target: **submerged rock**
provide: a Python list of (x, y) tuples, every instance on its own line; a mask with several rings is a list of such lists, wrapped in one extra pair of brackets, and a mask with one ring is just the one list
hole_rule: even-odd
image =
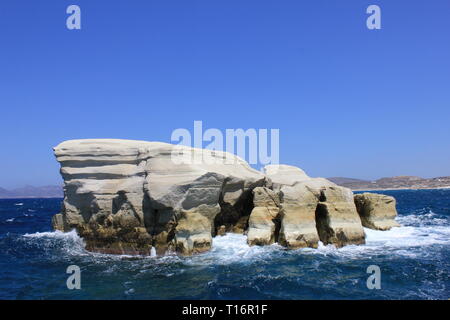
[(394, 220), (397, 215), (396, 205), (396, 201), (394, 197), (380, 194), (371, 193), (355, 194), (354, 196), (354, 200), (363, 225), (365, 227), (377, 230), (388, 230), (394, 227), (401, 226)]
[[(236, 156), (223, 152), (199, 149), (157, 142), (105, 139), (66, 141), (54, 148), (56, 159), (61, 163), (61, 174), (64, 180), (64, 198), (61, 213), (54, 216), (52, 222), (55, 229), (65, 231), (75, 229), (85, 241), (87, 250), (115, 254), (144, 254), (174, 252), (186, 255), (208, 251), (212, 246), (212, 237), (229, 232), (246, 233), (249, 245), (266, 245), (277, 242), (288, 248), (317, 247), (319, 241), (339, 246), (364, 243), (364, 233), (351, 191), (322, 178), (310, 178), (299, 168), (283, 165), (272, 165), (264, 168), (264, 173), (254, 170), (243, 160)], [(366, 209), (372, 216), (378, 214)]]

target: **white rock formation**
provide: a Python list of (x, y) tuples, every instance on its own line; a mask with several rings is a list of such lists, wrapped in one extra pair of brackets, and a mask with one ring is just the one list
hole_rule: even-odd
[[(157, 142), (105, 139), (65, 141), (53, 149), (61, 166), (65, 195), (61, 214), (54, 215), (53, 224), (55, 229), (66, 231), (74, 229), (85, 239), (87, 250), (107, 253), (150, 254), (153, 247), (159, 255), (171, 251), (186, 255), (210, 250), (213, 236), (227, 232), (247, 233), (249, 245), (264, 245), (276, 242), (289, 248), (317, 247), (319, 241), (339, 246), (364, 243), (364, 233), (351, 191), (322, 178), (310, 178), (299, 168), (283, 165), (265, 166), (264, 173), (254, 170), (243, 160), (227, 153), (179, 146)], [(378, 215), (379, 210), (368, 210), (370, 216)]]
[(288, 248), (317, 247), (319, 240), (326, 244), (333, 244), (340, 246), (347, 244), (361, 244), (365, 242), (364, 232), (353, 200), (353, 195), (350, 189), (338, 186), (323, 178), (309, 178), (302, 169), (285, 165), (271, 165), (264, 168), (265, 175), (272, 180), (274, 190), (280, 191), (281, 205), (281, 227), (278, 242)]
[[(65, 195), (62, 214), (56, 215), (53, 221), (55, 228), (66, 231), (75, 228), (86, 241), (88, 250), (113, 253), (148, 254), (152, 246), (156, 247), (157, 253), (161, 254), (169, 250), (177, 251), (183, 254), (190, 254), (207, 250), (211, 247), (211, 238), (215, 233), (215, 225), (220, 224), (231, 230), (239, 220), (246, 225), (251, 208), (246, 207), (252, 188), (265, 184), (265, 178), (263, 174), (253, 169), (243, 160), (233, 155), (230, 164), (221, 161), (225, 155), (221, 152), (182, 147), (164, 143), (139, 141), (95, 139), (95, 140), (75, 140), (63, 142), (53, 149), (57, 159), (61, 164), (61, 171), (65, 184)], [(181, 163), (186, 155), (193, 157), (191, 163)], [(198, 161), (204, 156), (217, 161)]]
[(280, 202), (278, 194), (272, 190), (265, 187), (258, 187), (253, 190), (253, 201), (254, 207), (250, 215), (248, 231), (247, 236), (247, 240), (250, 245), (266, 245), (274, 243), (278, 237), (278, 232), (281, 221), (280, 212)]
[(397, 215), (396, 205), (396, 201), (394, 197), (380, 194), (371, 193), (355, 194), (354, 198), (357, 209), (362, 221), (362, 225), (365, 227), (377, 230), (388, 230), (394, 227), (401, 226), (394, 220)]

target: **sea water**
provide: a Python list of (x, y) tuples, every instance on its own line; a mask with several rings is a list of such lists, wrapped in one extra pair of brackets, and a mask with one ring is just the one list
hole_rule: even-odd
[[(318, 249), (287, 250), (276, 244), (263, 247), (248, 247), (244, 235), (230, 234), (214, 238), (212, 251), (190, 257), (171, 255), (161, 257), (106, 255), (85, 251), (83, 242), (74, 231), (65, 233), (51, 231), (51, 217), (60, 210), (61, 199), (20, 199), (0, 200), (0, 299), (446, 299), (450, 298), (450, 190), (410, 190), (381, 192), (396, 197), (399, 214), (397, 220), (402, 226), (385, 232), (366, 229), (366, 244), (359, 246), (353, 245), (337, 249), (333, 246), (320, 245)], [(66, 272), (68, 265), (78, 265), (81, 271), (81, 289), (68, 290), (66, 283), (69, 276)], [(368, 290), (366, 282), (370, 275), (366, 272), (369, 265), (378, 265), (381, 271), (381, 289)]]

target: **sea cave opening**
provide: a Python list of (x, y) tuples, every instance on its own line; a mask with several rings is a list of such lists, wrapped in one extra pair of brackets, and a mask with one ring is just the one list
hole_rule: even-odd
[(231, 204), (224, 201), (222, 193), (219, 199), (219, 203), (221, 210), (215, 217), (212, 233), (212, 236), (223, 235), (230, 232), (232, 233), (245, 234), (245, 232), (248, 228), (248, 223), (250, 215), (254, 207), (252, 190), (245, 190), (234, 205)]

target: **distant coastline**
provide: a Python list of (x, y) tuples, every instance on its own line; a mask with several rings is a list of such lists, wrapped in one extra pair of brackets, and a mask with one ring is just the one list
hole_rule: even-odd
[[(408, 190), (417, 190), (440, 189), (450, 189), (450, 176), (431, 178), (430, 179), (412, 176), (398, 176), (396, 177), (388, 177), (372, 181), (342, 177), (332, 177), (327, 179), (337, 184), (337, 185), (349, 188), (353, 191), (373, 191)], [(64, 195), (62, 186), (52, 185), (46, 186), (27, 186), (10, 190), (0, 187), (0, 199), (12, 199), (45, 198), (63, 198)]]
[(62, 186), (51, 185), (49, 186), (42, 186), (38, 187), (34, 186), (27, 186), (10, 190), (0, 187), (0, 199), (21, 199), (44, 198), (63, 198), (64, 195)]
[(450, 176), (446, 176), (433, 178), (424, 178), (413, 176), (398, 176), (394, 177), (387, 177), (372, 181), (341, 177), (332, 177), (327, 179), (339, 185), (352, 189), (354, 191), (366, 191), (389, 190), (413, 190), (436, 189), (445, 189), (450, 188)]
[(436, 187), (424, 188), (426, 187), (420, 188), (395, 188), (377, 189), (352, 189), (352, 191), (360, 192), (363, 191), (392, 191), (411, 190), (429, 190), (450, 189), (450, 186), (446, 186), (442, 187)]

